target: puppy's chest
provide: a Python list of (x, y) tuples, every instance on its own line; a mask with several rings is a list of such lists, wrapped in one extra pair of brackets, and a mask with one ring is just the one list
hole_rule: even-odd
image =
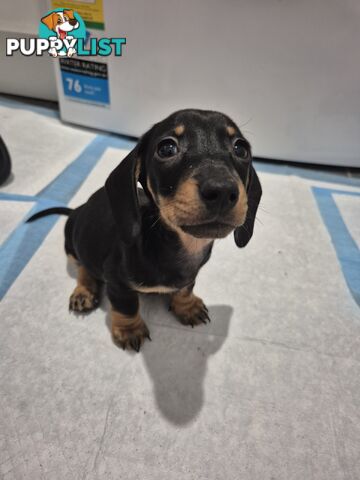
[(185, 255), (180, 252), (174, 252), (170, 256), (155, 256), (152, 258), (146, 258), (142, 263), (141, 267), (136, 269), (133, 276), (132, 285), (137, 291), (145, 293), (170, 293), (190, 285), (194, 282), (198, 272), (205, 260), (204, 252), (194, 255), (190, 257)]

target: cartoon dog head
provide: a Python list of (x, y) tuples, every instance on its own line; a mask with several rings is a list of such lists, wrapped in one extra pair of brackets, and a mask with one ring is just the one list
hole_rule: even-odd
[(57, 33), (58, 38), (64, 40), (69, 32), (79, 27), (79, 23), (74, 16), (73, 10), (67, 9), (62, 10), (64, 11), (53, 12), (42, 18), (41, 21), (51, 30)]

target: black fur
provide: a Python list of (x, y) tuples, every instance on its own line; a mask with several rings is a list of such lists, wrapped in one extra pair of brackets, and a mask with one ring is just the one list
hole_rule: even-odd
[(52, 214), (69, 215), (73, 210), (73, 209), (66, 207), (54, 207), (44, 210), (40, 211), (33, 215), (25, 221), (27, 222), (25, 223), (30, 223), (36, 220), (45, 216), (52, 215)]
[(0, 185), (2, 185), (9, 177), (11, 173), (11, 160), (10, 155), (5, 143), (0, 135)]

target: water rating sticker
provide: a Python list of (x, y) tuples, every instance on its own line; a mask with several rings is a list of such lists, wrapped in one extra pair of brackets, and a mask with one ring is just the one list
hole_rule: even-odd
[(75, 100), (104, 105), (110, 104), (108, 73), (108, 68), (106, 63), (88, 61), (72, 58), (60, 58), (60, 64), (61, 74), (64, 92), (65, 95)]

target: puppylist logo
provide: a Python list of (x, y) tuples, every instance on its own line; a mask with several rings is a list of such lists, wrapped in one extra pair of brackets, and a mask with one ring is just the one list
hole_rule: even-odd
[(7, 38), (6, 43), (6, 56), (12, 56), (16, 51), (25, 56), (40, 56), (47, 53), (53, 57), (71, 57), (75, 55), (82, 56), (108, 56), (112, 54), (118, 56), (122, 56), (122, 48), (126, 43), (126, 38), (88, 38), (85, 23), (79, 14), (72, 9), (58, 8), (48, 12), (41, 20), (39, 26), (39, 38)]

